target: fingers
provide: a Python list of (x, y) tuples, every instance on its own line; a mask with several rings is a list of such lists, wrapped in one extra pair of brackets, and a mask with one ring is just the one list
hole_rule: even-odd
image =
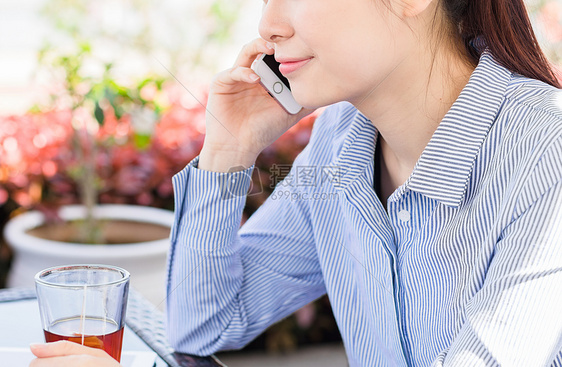
[(224, 71), (216, 75), (215, 80), (216, 82), (227, 85), (232, 84), (239, 82), (243, 82), (253, 84), (258, 83), (260, 79), (259, 77), (252, 69), (244, 67), (235, 67)]
[(87, 347), (73, 342), (61, 341), (43, 344), (31, 344), (30, 348), (33, 354), (38, 357), (30, 363), (29, 367), (118, 367), (121, 365), (104, 351), (100, 349)]
[(274, 54), (274, 48), (273, 44), (269, 43), (262, 39), (258, 38), (249, 43), (243, 47), (235, 63), (235, 67), (240, 66), (246, 67), (250, 67), (252, 63), (259, 54), (263, 53), (270, 54)]
[(219, 83), (218, 85), (230, 86), (240, 82), (255, 84), (260, 80), (259, 76), (250, 68), (254, 60), (262, 53), (269, 54), (274, 54), (274, 45), (260, 38), (258, 38), (247, 44), (243, 47), (233, 67), (216, 75), (213, 81), (213, 84)]
[(31, 344), (30, 349), (34, 355), (40, 358), (46, 358), (62, 356), (77, 355), (88, 355), (96, 357), (110, 357), (106, 352), (100, 349), (87, 347), (73, 342), (63, 341), (41, 344)]
[(92, 356), (84, 355), (74, 355), (72, 356), (55, 357), (47, 358), (38, 358), (31, 361), (28, 367), (117, 367), (121, 366), (113, 359), (109, 360), (104, 360)]

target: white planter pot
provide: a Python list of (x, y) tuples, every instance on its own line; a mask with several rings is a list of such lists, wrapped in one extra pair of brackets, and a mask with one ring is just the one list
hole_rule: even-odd
[[(89, 245), (48, 240), (29, 235), (27, 231), (43, 224), (45, 219), (40, 212), (32, 211), (17, 216), (8, 221), (4, 230), (4, 237), (14, 252), (14, 256), (8, 278), (8, 287), (27, 287), (34, 286), (34, 275), (42, 269), (53, 266), (84, 263), (114, 265), (122, 267), (131, 273), (131, 285), (153, 303), (162, 307), (165, 297), (166, 261), (169, 244), (169, 238), (139, 243), (102, 245)], [(99, 205), (94, 212), (97, 218), (116, 219), (149, 223), (172, 227), (174, 215), (171, 211), (149, 207), (126, 205)], [(67, 206), (60, 209), (60, 215), (63, 220), (84, 219), (84, 208), (80, 206)]]

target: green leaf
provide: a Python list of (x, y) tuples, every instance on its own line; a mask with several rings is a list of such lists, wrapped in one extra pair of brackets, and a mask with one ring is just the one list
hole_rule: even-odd
[(33, 113), (41, 113), (42, 109), (41, 108), (38, 104), (35, 104), (29, 108), (28, 112)]
[(99, 125), (103, 125), (104, 121), (104, 113), (97, 100), (95, 104), (94, 115)]
[(135, 146), (139, 149), (143, 150), (148, 148), (150, 145), (151, 141), (151, 137), (150, 135), (142, 134), (134, 134), (134, 140)]

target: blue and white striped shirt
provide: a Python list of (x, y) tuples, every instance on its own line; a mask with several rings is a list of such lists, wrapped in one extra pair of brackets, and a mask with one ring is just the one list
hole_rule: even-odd
[(176, 195), (176, 221), (171, 236), (167, 311), (169, 339), (178, 351), (201, 355), (242, 347), (275, 322), (327, 292), (351, 366), (562, 366), (562, 127), (562, 92), (550, 86), (512, 73), (499, 65), (486, 50), (465, 88), (436, 130), (408, 180), (389, 197), (385, 210), (373, 189), (374, 152), (377, 136), (373, 123), (347, 102), (331, 106), (316, 121), (309, 144), (295, 160), (290, 176), (277, 187), (265, 204), (240, 228), (245, 197), (252, 169), (232, 173), (217, 173), (196, 169), (197, 158), (173, 178)]

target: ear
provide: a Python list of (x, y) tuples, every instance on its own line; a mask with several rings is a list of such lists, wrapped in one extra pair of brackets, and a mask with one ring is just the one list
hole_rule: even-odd
[(414, 17), (419, 15), (425, 11), (435, 0), (402, 0), (403, 6), (402, 13), (403, 17)]

